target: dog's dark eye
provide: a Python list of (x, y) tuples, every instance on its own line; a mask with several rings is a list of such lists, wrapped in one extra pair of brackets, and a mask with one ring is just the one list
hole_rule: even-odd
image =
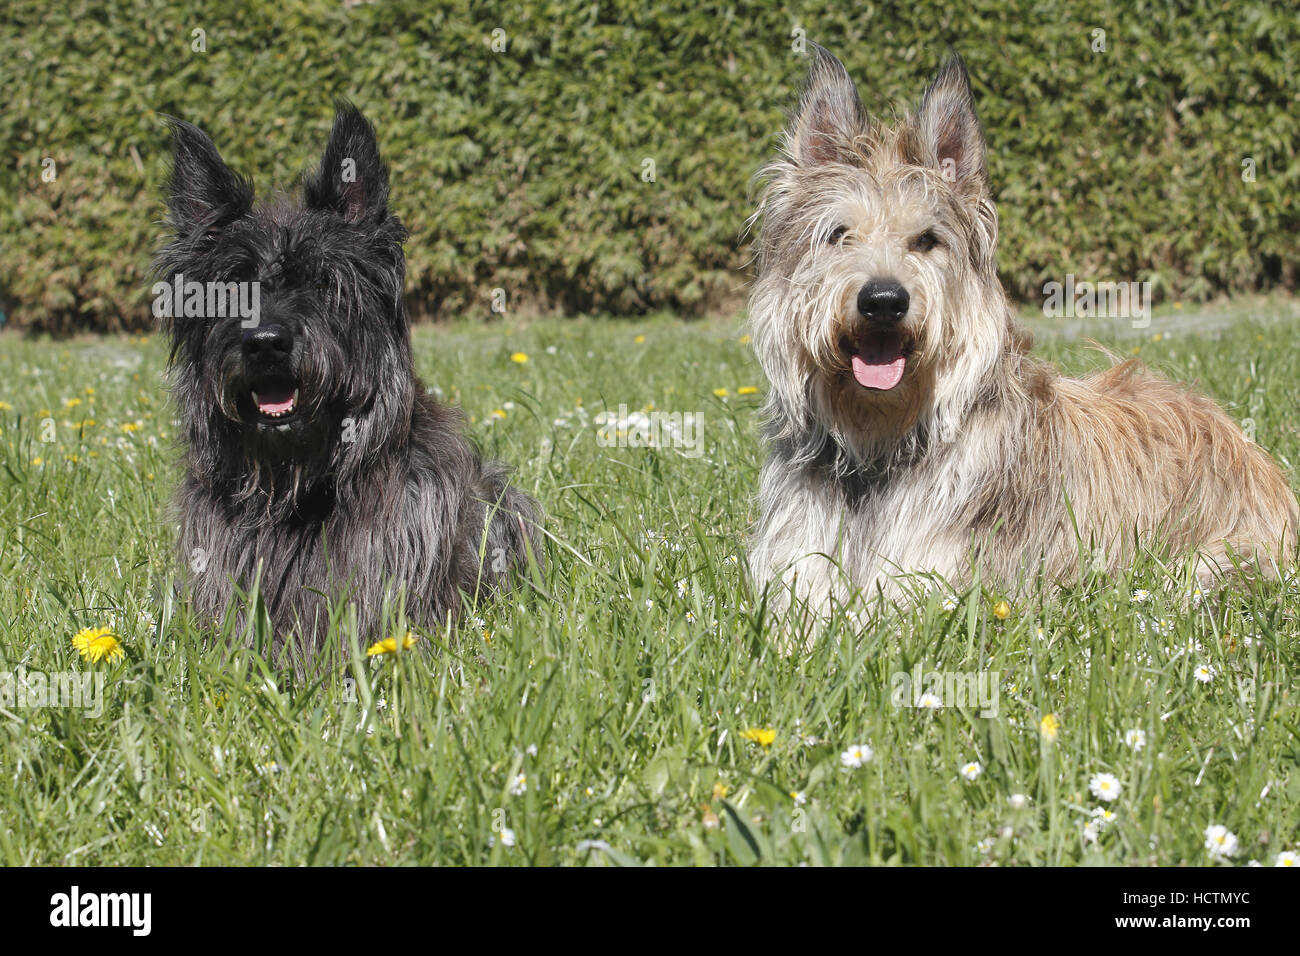
[(847, 231), (847, 227), (843, 226), (838, 226), (827, 234), (825, 242), (829, 245), (837, 245), (841, 243)]
[(910, 244), (910, 250), (923, 253), (933, 249), (941, 243), (933, 231), (927, 230), (913, 238)]

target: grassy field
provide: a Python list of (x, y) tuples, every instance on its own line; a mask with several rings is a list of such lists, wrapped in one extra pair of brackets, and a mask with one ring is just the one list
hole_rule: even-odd
[[(316, 670), (297, 678), (203, 640), (171, 596), (169, 496), (177, 477), (161, 340), (155, 337), (44, 342), (0, 337), (0, 671), (49, 674), (80, 669), (104, 674), (102, 712), (0, 702), (0, 861), (9, 864), (919, 863), (930, 864), (1275, 864), (1300, 843), (1300, 697), (1297, 687), (1300, 587), (1279, 584), (1201, 604), (1186, 601), (1181, 570), (1145, 560), (1125, 575), (1008, 602), (977, 587), (882, 614), (864, 633), (829, 628), (809, 655), (783, 657), (741, 574), (760, 458), (756, 418), (765, 384), (735, 320), (686, 324), (666, 317), (633, 322), (559, 321), (418, 329), (415, 338), (421, 375), (466, 410), (483, 449), (515, 464), (518, 481), (544, 504), (553, 541), (539, 590), (477, 609), (449, 631), (424, 634), (411, 652), (341, 660), (336, 648), (356, 644), (345, 624)], [(1140, 337), (1081, 323), (1042, 335), (1039, 349), (1077, 372), (1102, 364), (1077, 335), (1095, 335), (1213, 393), (1294, 476), (1300, 452), (1300, 310), (1291, 302), (1262, 302), (1194, 316), (1166, 309)], [(597, 415), (620, 406), (701, 415), (700, 451), (601, 446)], [(894, 706), (897, 673), (993, 673), (998, 714), (985, 718), (977, 706)], [(97, 626), (112, 628), (125, 652), (119, 660), (82, 661), (72, 637)], [(1210, 854), (1205, 829), (1217, 824), (1236, 836), (1235, 854)]]

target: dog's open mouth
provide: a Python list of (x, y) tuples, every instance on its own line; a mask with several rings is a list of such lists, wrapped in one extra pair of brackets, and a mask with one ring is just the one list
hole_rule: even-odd
[(252, 400), (257, 410), (260, 422), (283, 422), (292, 418), (298, 407), (299, 391), (295, 383), (290, 380), (271, 380), (260, 382), (251, 392)]
[(895, 388), (902, 379), (906, 369), (907, 358), (911, 350), (911, 343), (902, 332), (893, 328), (869, 332), (855, 340), (845, 338), (840, 342), (850, 360), (850, 368), (855, 379), (864, 388), (886, 391)]

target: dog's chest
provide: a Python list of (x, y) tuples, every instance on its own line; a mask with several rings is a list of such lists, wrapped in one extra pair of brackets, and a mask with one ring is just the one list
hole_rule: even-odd
[(965, 563), (970, 542), (970, 515), (975, 512), (988, 479), (990, 465), (986, 456), (962, 441), (940, 452), (871, 480), (828, 477), (821, 496), (838, 512), (838, 520), (818, 522), (826, 530), (834, 529), (833, 539), (820, 542), (826, 553), (838, 554), (859, 580), (902, 571), (934, 571), (953, 576)]

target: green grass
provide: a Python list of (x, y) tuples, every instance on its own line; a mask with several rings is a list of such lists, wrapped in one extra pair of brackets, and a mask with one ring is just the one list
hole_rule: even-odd
[[(829, 628), (809, 655), (783, 656), (740, 571), (761, 456), (755, 421), (764, 383), (736, 322), (683, 323), (664, 317), (638, 322), (559, 321), (417, 330), (420, 373), (466, 409), (484, 451), (514, 463), (518, 481), (545, 505), (553, 543), (538, 589), (485, 608), (401, 654), (342, 662), (330, 653), (301, 678), (202, 638), (171, 594), (169, 495), (177, 477), (160, 339), (112, 338), (57, 343), (0, 338), (0, 671), (103, 671), (104, 714), (6, 704), (0, 718), (0, 861), (9, 864), (917, 863), (946, 864), (1202, 863), (1205, 826), (1222, 823), (1241, 839), (1236, 861), (1271, 862), (1300, 839), (1300, 712), (1297, 688), (1298, 588), (1273, 583), (1194, 607), (1165, 582), (1182, 574), (1146, 558), (1127, 575), (1016, 599), (1003, 622), (991, 610), (1002, 595), (968, 588), (946, 607), (941, 590), (908, 610), (889, 610), (865, 633)], [(1203, 321), (1163, 312), (1140, 339), (1077, 326), (1213, 393), (1293, 475), (1300, 446), (1296, 415), (1300, 370), (1297, 307), (1287, 302), (1241, 305)], [(703, 454), (598, 446), (594, 415), (618, 404), (703, 414)], [(1001, 690), (996, 718), (960, 706), (932, 711), (890, 704), (894, 673), (925, 670), (996, 671)], [(74, 633), (91, 626), (114, 627), (126, 651), (122, 661), (85, 664), (70, 644)], [(1085, 839), (1094, 774), (1113, 773), (1123, 788), (1096, 843)], [(1078, 372), (1103, 362), (1078, 339), (1052, 334), (1038, 349)], [(840, 753), (861, 742), (875, 754), (860, 770), (843, 767)], [(1055, 742), (1044, 742), (1039, 721), (1053, 713), (1061, 724)], [(747, 727), (774, 730), (769, 748), (741, 737)], [(1146, 733), (1143, 750), (1125, 745), (1128, 730)], [(984, 768), (972, 783), (959, 772), (971, 760)], [(1198, 683), (1193, 669), (1208, 662), (1216, 677)], [(54, 442), (41, 442), (44, 418), (54, 419)], [(355, 642), (341, 624), (333, 648)]]

